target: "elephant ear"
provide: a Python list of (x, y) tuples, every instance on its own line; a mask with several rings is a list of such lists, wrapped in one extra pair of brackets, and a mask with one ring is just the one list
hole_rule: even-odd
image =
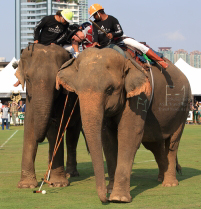
[(20, 59), (17, 70), (15, 73), (15, 75), (20, 82), (22, 86), (23, 91), (24, 90), (25, 78), (24, 74), (25, 60), (21, 59)]
[(139, 69), (135, 66), (132, 63), (129, 59), (126, 59), (125, 64), (124, 70), (125, 74), (125, 87), (127, 94), (127, 98), (133, 97), (142, 94), (140, 93), (145, 93), (146, 96), (149, 96), (151, 93), (151, 87), (150, 82), (148, 78), (142, 70), (143, 69)]
[(71, 92), (76, 92), (75, 84), (76, 82), (76, 75), (78, 71), (77, 63), (75, 59), (76, 58), (73, 58), (71, 59), (62, 65), (56, 77), (56, 89), (58, 90), (60, 89), (60, 85), (67, 90)]
[(59, 71), (64, 69), (71, 65), (72, 65), (75, 60), (75, 58), (73, 58), (69, 60), (62, 65)]

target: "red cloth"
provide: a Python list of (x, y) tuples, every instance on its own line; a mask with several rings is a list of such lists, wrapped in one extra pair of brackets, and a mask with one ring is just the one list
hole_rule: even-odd
[(92, 46), (93, 44), (93, 40), (92, 33), (93, 33), (92, 29), (92, 25), (87, 27), (86, 26), (85, 31), (82, 32), (85, 34), (85, 39), (82, 43), (83, 50), (87, 48)]

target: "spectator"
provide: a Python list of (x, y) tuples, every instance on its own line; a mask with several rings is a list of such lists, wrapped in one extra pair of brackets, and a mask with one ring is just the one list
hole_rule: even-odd
[(11, 114), (14, 127), (15, 125), (16, 127), (16, 118), (18, 115), (18, 107), (17, 103), (13, 101), (10, 109)]
[(19, 101), (18, 108), (18, 122), (19, 126), (21, 121), (22, 122), (19, 116), (23, 113), (22, 112), (23, 101)]
[(198, 112), (199, 104), (197, 100), (195, 104), (193, 107), (194, 120), (194, 124), (197, 124), (195, 123), (199, 124), (198, 117)]
[(24, 103), (22, 107), (22, 112), (25, 116), (26, 107), (26, 104)]
[(6, 123), (6, 129), (9, 130), (8, 123), (8, 114), (10, 111), (10, 109), (8, 107), (8, 103), (6, 102), (4, 106), (1, 110), (2, 114), (2, 130), (4, 130), (4, 120)]

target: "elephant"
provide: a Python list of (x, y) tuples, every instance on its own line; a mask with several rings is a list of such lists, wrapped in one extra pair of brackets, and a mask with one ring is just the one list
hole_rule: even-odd
[[(34, 164), (39, 143), (44, 141), (45, 137), (47, 137), (49, 144), (49, 163), (52, 158), (54, 147), (58, 132), (66, 98), (66, 91), (62, 90), (58, 91), (55, 89), (57, 73), (62, 65), (71, 58), (70, 54), (63, 48), (57, 45), (53, 45), (45, 46), (41, 44), (35, 44), (27, 47), (23, 52), (20, 59), (19, 66), (16, 72), (16, 76), (20, 82), (23, 89), (26, 81), (26, 115), (24, 125), (24, 135), (23, 150), (21, 168), (21, 178), (18, 184), (18, 188), (34, 188), (38, 186), (35, 171)], [(69, 185), (65, 172), (72, 174), (70, 175), (78, 176), (79, 174), (76, 167), (77, 164), (76, 159), (76, 149), (81, 127), (80, 109), (78, 103), (77, 103), (66, 132), (67, 155), (66, 172), (64, 168), (64, 143), (62, 141), (54, 158), (50, 175), (50, 182), (55, 186), (60, 187)], [(77, 98), (77, 94), (69, 92), (68, 97), (68, 102), (66, 106), (58, 140), (62, 135), (63, 131), (74, 104)]]
[[(149, 72), (138, 66), (133, 65), (134, 62), (125, 58), (115, 50), (107, 48), (102, 49), (88, 48), (82, 52), (76, 60), (70, 60), (63, 65), (57, 75), (56, 80), (56, 88), (58, 89), (62, 86), (69, 91), (74, 92), (78, 95), (80, 104), (80, 110), (82, 123), (92, 160), (96, 182), (96, 187), (99, 198), (103, 203), (108, 201), (106, 193), (110, 193), (109, 201), (114, 202), (131, 202), (132, 198), (130, 194), (130, 176), (135, 155), (141, 143), (154, 154), (159, 170), (158, 179), (162, 181), (162, 185), (166, 187), (177, 186), (179, 181), (176, 178), (176, 169), (177, 153), (180, 140), (185, 124), (189, 109), (191, 93), (189, 82), (183, 73), (168, 60), (169, 67), (161, 72), (158, 65), (152, 65), (153, 80)], [(109, 178), (109, 183), (107, 187), (105, 181), (103, 159), (102, 147), (105, 154)]]

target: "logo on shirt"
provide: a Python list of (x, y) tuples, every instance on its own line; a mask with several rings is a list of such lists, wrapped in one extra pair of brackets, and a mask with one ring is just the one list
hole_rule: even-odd
[[(103, 30), (107, 33), (111, 32), (110, 31), (110, 29), (104, 28), (103, 24), (101, 27), (102, 30)], [(99, 30), (98, 29), (98, 34), (103, 34), (104, 32), (103, 31)]]
[(48, 31), (50, 32), (57, 33), (61, 33), (62, 31), (59, 27), (58, 25), (54, 28), (49, 27)]

